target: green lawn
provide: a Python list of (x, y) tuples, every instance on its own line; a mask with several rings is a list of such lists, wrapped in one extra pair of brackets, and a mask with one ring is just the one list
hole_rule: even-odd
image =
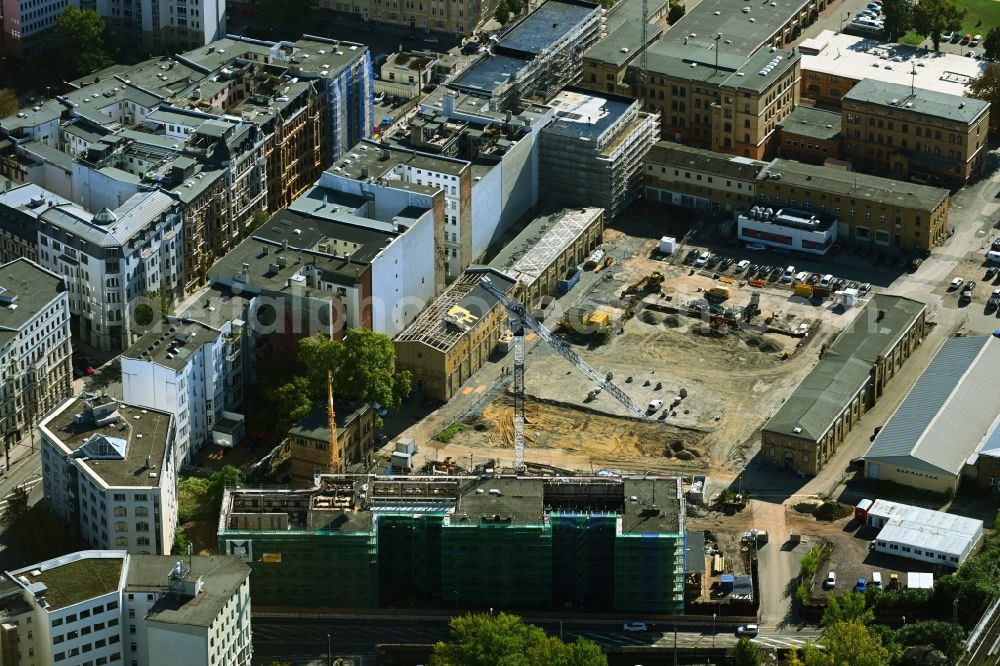
[(956, 4), (960, 7), (964, 7), (967, 11), (962, 28), (962, 33), (979, 34), (985, 36), (989, 29), (996, 26), (1000, 26), (1000, 3), (996, 0), (956, 0)]
[(919, 35), (912, 30), (911, 30), (899, 40), (900, 43), (915, 46), (919, 46), (923, 42), (924, 38), (923, 36)]

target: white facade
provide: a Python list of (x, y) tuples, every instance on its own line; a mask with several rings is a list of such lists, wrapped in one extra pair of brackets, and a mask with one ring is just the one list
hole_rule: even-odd
[(774, 209), (755, 206), (748, 211), (740, 213), (737, 217), (739, 239), (746, 242), (822, 255), (826, 253), (837, 239), (837, 224), (835, 220), (821, 220), (819, 215), (808, 211), (799, 211), (788, 209)]
[(983, 521), (884, 500), (876, 500), (868, 512), (867, 522), (869, 526), (880, 529), (875, 541), (876, 551), (929, 563), (945, 567), (958, 568), (972, 551), (982, 536)]
[(39, 264), (66, 279), (74, 332), (83, 341), (101, 350), (119, 350), (131, 343), (144, 327), (136, 321), (136, 307), (144, 302), (154, 313), (153, 321), (158, 320), (161, 308), (160, 291), (166, 292), (170, 301), (183, 289), (183, 248), (182, 217), (179, 205), (162, 191), (138, 193), (114, 212), (105, 209), (96, 215), (71, 205), (49, 207), (39, 215)]
[(68, 294), (61, 278), (25, 258), (0, 266), (0, 441), (18, 441), (29, 433), (37, 419), (71, 393), (71, 353)]
[(180, 49), (195, 48), (225, 36), (226, 5), (225, 0), (96, 0), (96, 10), (124, 35), (131, 45), (156, 53), (172, 48)]
[(36, 54), (41, 43), (54, 28), (58, 17), (67, 7), (80, 7), (79, 0), (3, 0), (3, 16), (4, 44), (7, 55), (15, 57), (30, 57)]
[[(95, 396), (88, 399), (68, 399), (40, 422), (43, 491), (53, 509), (93, 547), (122, 550), (138, 554), (166, 554), (172, 549), (177, 523), (177, 472), (174, 455), (174, 428), (172, 416), (161, 412), (152, 412)], [(104, 446), (100, 438), (121, 445), (117, 450)], [(101, 448), (104, 453), (95, 457), (93, 451)], [(71, 425), (74, 432), (69, 434), (65, 428)]]
[(0, 593), (0, 618), (8, 638), (11, 630), (15, 633), (16, 655), (5, 644), (0, 659), (23, 666), (251, 666), (252, 643), (249, 566), (232, 557), (195, 557), (182, 560), (167, 556), (135, 556), (119, 550), (94, 550), (77, 552), (3, 574), (13, 584)]

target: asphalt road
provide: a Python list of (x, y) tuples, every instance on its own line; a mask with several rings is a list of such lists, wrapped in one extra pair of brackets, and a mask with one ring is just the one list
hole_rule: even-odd
[[(319, 666), (325, 663), (328, 639), (334, 656), (363, 658), (363, 663), (373, 663), (375, 646), (379, 644), (429, 644), (448, 638), (447, 619), (413, 620), (402, 618), (373, 621), (367, 618), (355, 620), (345, 619), (310, 622), (279, 622), (254, 619), (253, 627), (254, 663), (268, 666), (272, 660), (279, 659), (297, 666), (306, 664)], [(669, 629), (652, 625), (646, 632), (624, 632), (620, 623), (587, 623), (547, 621), (535, 623), (552, 635), (561, 635), (565, 641), (573, 641), (579, 636), (587, 638), (606, 648), (641, 646), (668, 648), (674, 646), (674, 635)], [(694, 648), (725, 647), (735, 645), (736, 637), (732, 628), (721, 624), (713, 637), (713, 632), (677, 632), (677, 647)], [(763, 646), (772, 648), (804, 645), (807, 641), (816, 639), (819, 633), (812, 629), (799, 632), (774, 632), (762, 634), (753, 640)]]

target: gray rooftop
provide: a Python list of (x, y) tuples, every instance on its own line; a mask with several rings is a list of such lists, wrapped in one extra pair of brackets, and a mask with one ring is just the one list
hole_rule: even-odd
[(798, 106), (787, 116), (778, 123), (784, 134), (796, 134), (820, 140), (836, 140), (840, 135), (842, 118), (840, 113), (804, 106)]
[(760, 171), (767, 163), (743, 157), (735, 157), (730, 155), (662, 140), (651, 147), (645, 158), (646, 163), (671, 167), (679, 169), (686, 168), (725, 177), (751, 182), (755, 180)]
[(489, 265), (527, 285), (532, 285), (553, 263), (560, 254), (577, 240), (605, 211), (601, 208), (585, 208), (581, 209), (565, 209), (549, 214), (538, 216), (525, 227), (514, 240), (506, 244)]
[(915, 114), (964, 123), (972, 123), (983, 115), (990, 106), (988, 102), (973, 98), (924, 89), (873, 79), (863, 79), (852, 88), (843, 98), (844, 103), (854, 102), (871, 104), (892, 108), (901, 119), (905, 119), (908, 114)]
[[(301, 419), (289, 430), (288, 434), (314, 440), (326, 442), (330, 441), (330, 433), (327, 407), (325, 403), (315, 407), (311, 412)], [(338, 435), (341, 435), (350, 423), (372, 409), (370, 405), (361, 402), (351, 403), (334, 399), (334, 409)]]
[(816, 367), (806, 376), (774, 416), (770, 418), (764, 427), (764, 431), (815, 441), (819, 441), (867, 381), (877, 360), (885, 354), (913, 324), (925, 309), (925, 304), (903, 297), (877, 293), (826, 350)]
[(759, 179), (766, 179), (766, 174), (780, 174), (782, 185), (807, 187), (811, 190), (819, 190), (858, 200), (908, 208), (916, 208), (930, 212), (935, 210), (949, 197), (949, 191), (945, 189), (823, 166), (813, 165), (785, 159), (774, 159), (760, 174)]
[(1000, 340), (991, 336), (954, 338), (947, 340), (906, 397), (882, 429), (865, 455), (866, 460), (896, 464), (929, 472), (958, 475), (969, 457), (992, 431), (994, 423), (1000, 413), (1000, 391), (995, 390), (996, 377), (1000, 371)]
[(556, 95), (549, 103), (556, 109), (555, 118), (541, 130), (546, 134), (553, 134), (569, 138), (592, 142), (595, 150), (605, 149), (606, 143), (616, 135), (609, 135), (609, 130), (626, 117), (633, 108), (638, 109), (638, 102), (632, 99), (606, 94), (600, 94), (587, 91), (566, 89)]
[(123, 354), (124, 357), (142, 361), (148, 361), (171, 369), (176, 372), (182, 370), (189, 362), (191, 356), (197, 352), (206, 344), (213, 342), (218, 336), (217, 331), (194, 321), (190, 322), (179, 322), (168, 326), (154, 327), (136, 340)]
[(544, 50), (549, 48), (595, 14), (601, 12), (600, 5), (564, 0), (548, 0), (502, 36), (500, 43), (501, 47), (537, 56)]
[(166, 623), (206, 627), (211, 625), (250, 575), (250, 566), (234, 556), (196, 556), (183, 559), (182, 564), (190, 569), (184, 578), (188, 580), (203, 579), (202, 592), (195, 597), (169, 594), (169, 576), (179, 558), (170, 556), (140, 555), (131, 555), (125, 586), (125, 592), (159, 592), (161, 596), (147, 613), (145, 620)]
[[(646, 4), (647, 18), (654, 16), (661, 11), (665, 11), (669, 3), (668, 0), (620, 0), (607, 12), (608, 32), (612, 33), (622, 26), (632, 23), (637, 23), (642, 15), (643, 5)], [(651, 25), (651, 29), (658, 27), (663, 27)]]
[[(808, 4), (808, 0), (774, 0), (764, 3), (757, 2), (749, 3), (744, 0), (702, 0), (669, 29), (670, 35), (669, 41), (690, 54), (690, 58), (705, 62), (714, 62), (715, 35), (721, 33), (719, 59), (720, 65), (735, 68), (745, 61), (749, 55), (768, 42), (777, 31)], [(742, 12), (743, 8), (750, 9), (749, 13)]]
[[(767, 88), (797, 65), (801, 59), (798, 53), (782, 49), (759, 49), (751, 55), (744, 56), (736, 54), (724, 56), (726, 46), (721, 48), (717, 67), (714, 48), (705, 50), (694, 44), (685, 45), (670, 38), (665, 38), (647, 48), (650, 74), (661, 74), (665, 76), (694, 83), (705, 83), (726, 88), (759, 92)], [(676, 35), (680, 22), (671, 28), (671, 34)]]
[(470, 163), (464, 160), (435, 155), (402, 148), (393, 144), (364, 140), (347, 151), (342, 159), (327, 170), (337, 176), (358, 180), (366, 173), (368, 178), (372, 178), (386, 186), (396, 187), (430, 195), (439, 190), (438, 186), (420, 185), (400, 180), (391, 171), (404, 166), (451, 175), (459, 175), (468, 168)]
[(151, 225), (155, 226), (166, 212), (176, 205), (173, 199), (163, 191), (141, 191), (131, 197), (120, 207), (112, 212), (115, 220), (108, 225), (95, 223), (96, 216), (75, 205), (63, 205), (50, 207), (40, 214), (40, 219), (55, 226), (74, 236), (100, 247), (117, 247), (127, 244), (130, 239)]
[(502, 87), (508, 84), (524, 69), (529, 66), (529, 62), (524, 59), (501, 54), (492, 55), (484, 54), (469, 67), (449, 81), (449, 85), (464, 89), (479, 91), (492, 95), (498, 93)]
[(21, 258), (0, 266), (0, 348), (17, 336), (19, 331), (65, 291), (65, 285), (62, 278), (27, 259)]
[[(119, 418), (111, 424), (101, 427), (84, 417), (78, 424), (76, 416), (87, 413), (86, 397), (81, 396), (67, 401), (41, 423), (39, 427), (45, 427), (60, 441), (70, 456), (82, 448), (96, 436), (125, 441), (125, 454), (123, 458), (110, 457), (99, 459), (91, 458), (79, 461), (80, 466), (89, 469), (110, 487), (154, 487), (159, 485), (161, 478), (150, 478), (150, 472), (162, 472), (163, 462), (168, 448), (173, 446), (172, 414), (137, 407), (114, 401), (110, 398), (90, 397), (91, 402), (117, 402), (116, 408)], [(151, 464), (146, 468), (147, 455)]]
[[(635, 57), (639, 52), (639, 48), (642, 42), (642, 27), (636, 19), (622, 23), (587, 51), (584, 56), (586, 59), (620, 66)], [(657, 40), (665, 29), (663, 25), (647, 25), (647, 44)]]

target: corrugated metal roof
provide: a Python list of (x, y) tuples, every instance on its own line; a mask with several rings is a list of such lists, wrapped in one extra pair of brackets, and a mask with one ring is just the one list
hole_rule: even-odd
[(964, 553), (969, 543), (977, 541), (982, 532), (983, 521), (939, 511), (885, 500), (876, 500), (867, 515), (885, 519), (886, 523), (879, 533), (877, 539), (927, 548), (942, 553), (948, 553), (958, 556)]
[(864, 458), (958, 475), (967, 460), (990, 430), (1000, 410), (1000, 393), (992, 389), (1000, 368), (1000, 341), (990, 336), (953, 338), (947, 341), (874, 441)]

